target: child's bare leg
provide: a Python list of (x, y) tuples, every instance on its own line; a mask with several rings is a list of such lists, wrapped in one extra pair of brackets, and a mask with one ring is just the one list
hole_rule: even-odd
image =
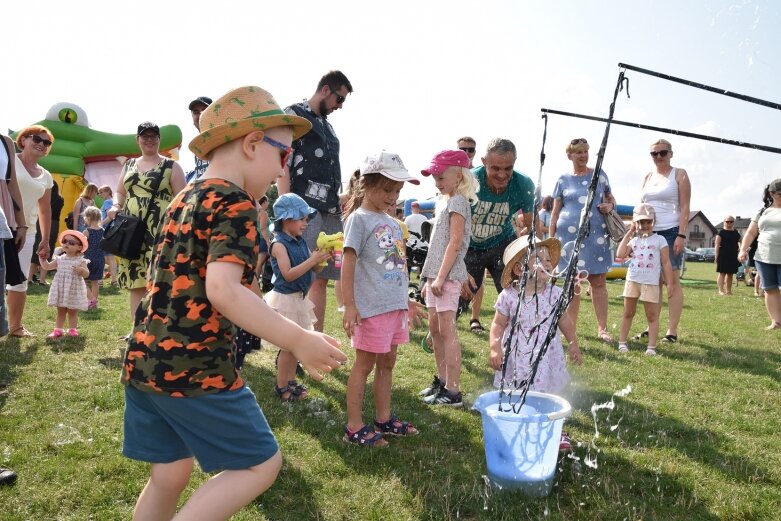
[(67, 313), (69, 325), (69, 327), (74, 329), (78, 327), (78, 310), (74, 309), (67, 309)]
[(368, 376), (374, 368), (377, 356), (376, 354), (358, 349), (355, 350), (356, 356), (347, 383), (346, 395), (347, 409), (347, 426), (353, 433), (364, 425), (362, 412), (365, 392)]
[(439, 372), (440, 377), (444, 382), (447, 390), (455, 393), (460, 391), (461, 359), (461, 350), (456, 332), (456, 311), (445, 311), (436, 313), (439, 326), (439, 332), (444, 353), (444, 372)]
[(196, 491), (173, 519), (177, 521), (226, 520), (268, 489), (275, 482), (282, 465), (282, 455), (278, 451), (274, 456), (260, 464), (244, 470), (230, 470), (224, 471), (211, 478)]
[(175, 514), (179, 498), (189, 481), (193, 465), (193, 458), (188, 458), (169, 463), (157, 463), (151, 465), (150, 477), (139, 497), (135, 506), (133, 520), (143, 521), (171, 520)]
[[(293, 354), (285, 350), (281, 350), (278, 359), (277, 375), (276, 384), (278, 388), (283, 388), (288, 385), (288, 382), (295, 379), (297, 360)], [(289, 391), (282, 394), (281, 398), (286, 399), (290, 398), (291, 392)], [(306, 397), (306, 392), (303, 392), (300, 397), (302, 399)]]
[(342, 293), (341, 281), (337, 279), (334, 283), (334, 293), (336, 300), (338, 308), (342, 308), (344, 304), (343, 302)]
[(375, 406), (375, 417), (377, 421), (384, 422), (388, 421), (391, 416), (391, 399), (392, 377), (394, 367), (396, 362), (397, 350), (397, 346), (393, 345), (390, 352), (376, 355), (376, 366), (373, 387)]
[(445, 371), (446, 373), (444, 339), (442, 336), (440, 329), (439, 315), (434, 308), (428, 308), (429, 314), (429, 329), (432, 339), (432, 349), (434, 353), (436, 368), (436, 375), (444, 382)]
[(91, 290), (91, 299), (97, 301), (99, 294), (99, 281), (95, 280), (92, 280), (88, 282), (90, 282)]
[(65, 320), (69, 309), (62, 307), (57, 307), (57, 312), (55, 328), (64, 329)]
[(636, 313), (636, 309), (638, 298), (624, 297), (624, 309), (619, 338), (619, 344), (626, 344), (633, 319)]
[(643, 302), (646, 316), (648, 323), (648, 347), (654, 347), (657, 345), (657, 341), (659, 330), (659, 315), (657, 303)]

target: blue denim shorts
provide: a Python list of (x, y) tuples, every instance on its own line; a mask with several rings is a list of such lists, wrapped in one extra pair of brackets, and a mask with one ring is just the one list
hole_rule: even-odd
[(684, 253), (684, 249), (677, 255), (674, 254), (674, 243), (679, 232), (679, 228), (678, 226), (664, 230), (656, 231), (654, 232), (666, 239), (668, 246), (670, 260), (673, 270), (680, 270), (682, 264)]
[(760, 277), (760, 284), (763, 290), (772, 290), (781, 288), (781, 264), (766, 263), (755, 259), (755, 265)]
[(141, 391), (131, 386), (125, 386), (125, 401), (123, 454), (132, 459), (153, 463), (169, 463), (194, 456), (204, 472), (246, 469), (262, 463), (274, 456), (278, 451), (277, 442), (251, 390), (245, 386), (237, 390), (195, 397), (173, 397)]

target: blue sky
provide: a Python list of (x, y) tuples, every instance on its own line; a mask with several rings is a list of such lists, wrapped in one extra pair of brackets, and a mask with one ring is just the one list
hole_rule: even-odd
[[(187, 169), (193, 162), (185, 147), (194, 134), (187, 109), (188, 100), (203, 94), (215, 97), (241, 84), (257, 84), (272, 92), (282, 105), (310, 97), (321, 74), (334, 67), (345, 71), (356, 89), (343, 108), (330, 117), (342, 142), (341, 160), (345, 179), (367, 154), (383, 148), (399, 153), (410, 170), (419, 171), (436, 152), (454, 146), (456, 138), (467, 133), (477, 139), (479, 153), (493, 136), (513, 139), (520, 153), (515, 167), (537, 181), (542, 131), (540, 107), (606, 117), (621, 62), (769, 100), (781, 102), (781, 5), (772, 1), (523, 1), (339, 2), (186, 2), (58, 2), (43, 0), (32, 3), (14, 2), (4, 7), (5, 35), (12, 69), (0, 86), (0, 127), (13, 129), (41, 119), (51, 105), (64, 100), (78, 104), (87, 112), (93, 129), (130, 134), (143, 119), (181, 126), (185, 139), (181, 162)], [(692, 205), (717, 223), (726, 213), (747, 216), (759, 209), (763, 184), (781, 176), (781, 156), (653, 132), (613, 126), (604, 164), (620, 203), (635, 204), (643, 174), (652, 168), (647, 146), (661, 136), (672, 140), (675, 151), (674, 165), (688, 169), (693, 185)], [(781, 112), (630, 72), (630, 98), (620, 94), (615, 118), (780, 147)], [(542, 188), (549, 194), (557, 177), (571, 167), (562, 149), (574, 137), (586, 137), (592, 145), (601, 142), (604, 124), (551, 115)], [(403, 195), (424, 197), (434, 194), (433, 182), (424, 179), (420, 188), (406, 187)]]

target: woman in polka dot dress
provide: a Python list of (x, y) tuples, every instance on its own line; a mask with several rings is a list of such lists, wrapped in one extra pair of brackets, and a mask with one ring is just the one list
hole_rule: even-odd
[[(579, 255), (578, 270), (586, 270), (591, 289), (592, 301), (598, 325), (598, 337), (603, 341), (610, 344), (613, 340), (607, 329), (608, 295), (606, 285), (606, 273), (610, 270), (612, 263), (612, 254), (603, 214), (609, 213), (615, 206), (615, 199), (612, 194), (607, 175), (601, 170), (596, 192), (590, 211), (590, 231), (581, 247)], [(557, 181), (552, 195), (554, 199), (550, 222), (550, 236), (558, 238), (564, 246), (558, 269), (563, 270), (571, 259), (583, 209), (594, 170), (587, 166), (589, 158), (589, 145), (585, 139), (579, 138), (571, 141), (566, 148), (567, 157), (573, 162), (573, 171), (562, 175)], [(577, 293), (568, 310), (571, 319), (576, 325), (580, 302), (580, 297)]]

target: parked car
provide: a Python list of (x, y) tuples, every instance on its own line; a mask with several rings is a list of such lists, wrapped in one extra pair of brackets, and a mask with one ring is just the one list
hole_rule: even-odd
[(702, 254), (688, 248), (685, 249), (684, 257), (686, 261), (701, 262), (705, 260)]
[(715, 262), (715, 248), (697, 248), (696, 253), (700, 253), (702, 255), (705, 262)]

